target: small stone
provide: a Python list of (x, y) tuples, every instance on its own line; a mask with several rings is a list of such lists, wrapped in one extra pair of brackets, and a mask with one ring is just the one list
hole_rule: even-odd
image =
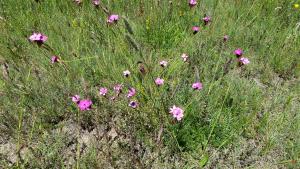
[(21, 149), (20, 152), (20, 156), (22, 160), (25, 160), (31, 157), (32, 155), (32, 154), (29, 148), (27, 147), (25, 147)]
[(14, 164), (15, 163), (16, 163), (18, 158), (16, 152), (16, 145), (9, 142), (3, 145), (0, 145), (0, 155), (3, 155), (7, 157), (7, 160)]
[(112, 140), (116, 137), (118, 136), (118, 135), (115, 129), (113, 127), (108, 133), (108, 135)]
[(87, 132), (84, 132), (81, 136), (79, 140), (79, 143), (84, 144), (88, 147), (92, 146), (93, 142), (94, 144), (96, 140), (94, 134), (93, 136), (92, 132), (90, 133), (86, 131)]

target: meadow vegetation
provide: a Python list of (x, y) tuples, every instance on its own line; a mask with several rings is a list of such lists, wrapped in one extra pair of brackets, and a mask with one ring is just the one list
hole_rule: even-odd
[[(1, 66), (0, 85), (0, 168), (271, 168), (300, 168), (300, 41), (300, 9), (297, 1), (271, 0), (198, 0), (196, 6), (189, 5), (189, 1), (181, 0), (133, 0), (127, 1), (101, 0), (99, 5), (95, 5), (89, 0), (84, 0), (80, 3), (69, 0), (2, 0), (0, 4), (0, 62)], [(41, 33), (49, 39), (42, 42), (28, 39), (34, 33)], [(244, 64), (238, 55), (236, 49), (241, 49), (250, 63)], [(115, 89), (117, 84), (122, 84), (122, 90)], [(207, 24), (203, 18), (210, 16), (210, 20)], [(75, 95), (81, 96), (77, 102)], [(119, 18), (109, 17), (113, 14)], [(87, 102), (79, 102), (85, 98)]]

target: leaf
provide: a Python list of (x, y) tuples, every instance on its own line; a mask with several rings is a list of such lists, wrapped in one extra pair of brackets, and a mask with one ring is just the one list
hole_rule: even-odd
[(199, 163), (200, 168), (201, 167), (204, 167), (207, 163), (209, 159), (209, 156), (206, 154), (204, 154)]
[(125, 25), (125, 29), (132, 35), (134, 35), (133, 30), (130, 24), (126, 18), (124, 16), (123, 19)]
[(139, 46), (133, 38), (127, 34), (128, 35), (125, 35), (126, 38), (130, 45), (137, 51), (139, 51)]

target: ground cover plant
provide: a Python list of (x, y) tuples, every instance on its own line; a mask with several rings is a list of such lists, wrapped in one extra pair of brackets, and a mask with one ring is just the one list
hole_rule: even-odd
[(6, 0), (0, 2), (0, 62), (1, 66), (0, 87), (0, 168), (273, 168), (300, 168), (300, 85), (299, 80), (300, 72), (299, 41), (300, 6), (298, 1), (266, 0), (173, 0), (169, 1), (155, 0), (132, 0), (128, 1), (98, 0)]

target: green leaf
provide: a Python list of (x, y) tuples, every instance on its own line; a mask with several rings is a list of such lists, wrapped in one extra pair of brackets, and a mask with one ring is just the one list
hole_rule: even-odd
[(200, 161), (199, 165), (200, 167), (204, 167), (207, 163), (209, 159), (209, 158), (208, 154), (204, 154)]

